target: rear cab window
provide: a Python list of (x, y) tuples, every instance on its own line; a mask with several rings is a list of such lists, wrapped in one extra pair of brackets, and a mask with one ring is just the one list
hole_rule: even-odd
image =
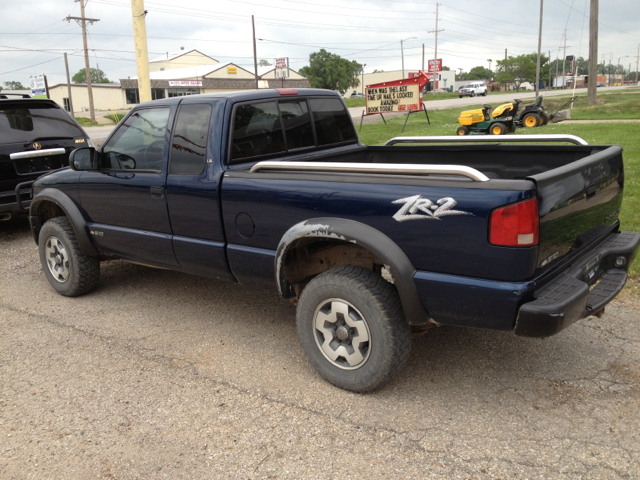
[(329, 97), (313, 98), (291, 98), (242, 103), (235, 107), (232, 122), (231, 142), (229, 156), (229, 164), (244, 163), (293, 152), (322, 147), (357, 142), (357, 135), (348, 111), (340, 99)]

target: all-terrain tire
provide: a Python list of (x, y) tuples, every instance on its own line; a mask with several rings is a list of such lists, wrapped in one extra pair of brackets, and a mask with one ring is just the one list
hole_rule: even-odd
[[(341, 388), (356, 392), (370, 392), (387, 383), (406, 363), (411, 349), (411, 330), (405, 319), (401, 303), (396, 288), (375, 272), (356, 266), (342, 266), (322, 273), (309, 282), (300, 296), (297, 309), (297, 327), (300, 343), (308, 358), (319, 374), (329, 382)], [(333, 312), (335, 306), (348, 310), (349, 324), (359, 326), (348, 330), (357, 333), (348, 345), (352, 347), (366, 335), (369, 341), (358, 343), (360, 355), (364, 360), (355, 366), (347, 363), (347, 357), (339, 357), (333, 361), (326, 353), (333, 354), (343, 346), (347, 349), (346, 344), (340, 344), (339, 331), (345, 324), (342, 319), (342, 327), (335, 329), (336, 335), (333, 339), (334, 348), (325, 344), (325, 335), (333, 326), (337, 327), (341, 320), (334, 323), (326, 322), (322, 318), (340, 318), (340, 314)], [(319, 324), (329, 327), (318, 328)]]
[(100, 270), (99, 258), (86, 256), (80, 248), (75, 234), (68, 217), (56, 217), (49, 220), (42, 226), (39, 236), (39, 251), (41, 264), (48, 281), (55, 290), (62, 295), (73, 297), (85, 294), (96, 288), (99, 282)]

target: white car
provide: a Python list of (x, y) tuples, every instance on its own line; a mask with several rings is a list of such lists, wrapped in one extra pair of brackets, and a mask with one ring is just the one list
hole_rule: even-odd
[(466, 85), (457, 91), (460, 99), (464, 96), (469, 96), (473, 97), (477, 95), (486, 96), (488, 90), (486, 84), (483, 82), (473, 82)]

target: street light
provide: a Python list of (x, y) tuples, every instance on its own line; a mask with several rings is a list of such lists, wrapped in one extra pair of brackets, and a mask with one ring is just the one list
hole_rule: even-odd
[(402, 65), (402, 78), (406, 77), (405, 76), (404, 64), (403, 47), (403, 42), (412, 39), (417, 39), (417, 37), (413, 36), (415, 37), (410, 37), (401, 41), (401, 47)]
[(491, 70), (492, 59), (487, 59), (487, 60), (489, 64), (489, 70)]
[(364, 96), (365, 91), (364, 80), (364, 69), (366, 66), (366, 64), (363, 64), (362, 67), (362, 91)]

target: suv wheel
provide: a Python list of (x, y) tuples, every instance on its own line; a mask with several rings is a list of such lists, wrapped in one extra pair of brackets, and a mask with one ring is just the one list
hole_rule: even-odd
[(83, 254), (79, 246), (71, 224), (67, 217), (55, 217), (44, 224), (39, 235), (39, 251), (42, 267), (51, 286), (60, 294), (71, 297), (83, 295), (96, 288), (99, 280), (100, 266), (98, 257), (89, 257)]
[(411, 346), (411, 330), (404, 317), (400, 300), (395, 287), (375, 272), (360, 267), (342, 266), (328, 271), (316, 277), (304, 288), (297, 307), (297, 329), (302, 348), (315, 369), (329, 382), (341, 388), (357, 392), (373, 391), (390, 380), (407, 361)]
[(470, 95), (471, 97), (475, 97), (475, 93), (473, 90)]

